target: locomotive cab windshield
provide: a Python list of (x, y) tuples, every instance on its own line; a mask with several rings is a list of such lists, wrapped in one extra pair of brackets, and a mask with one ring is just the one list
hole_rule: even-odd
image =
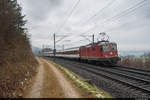
[(117, 46), (118, 45), (114, 44), (112, 46), (112, 51), (116, 51), (117, 50)]
[(110, 49), (109, 45), (104, 45), (102, 46), (103, 52), (107, 52), (111, 50)]

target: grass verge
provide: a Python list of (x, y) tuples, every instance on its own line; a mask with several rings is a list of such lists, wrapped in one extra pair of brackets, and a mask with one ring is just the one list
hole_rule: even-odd
[(79, 87), (85, 92), (92, 95), (93, 98), (113, 98), (108, 94), (106, 93), (102, 90), (100, 90), (88, 83), (83, 79), (81, 78), (71, 71), (57, 64), (52, 61), (48, 60), (48, 61), (62, 71), (66, 74), (69, 78), (70, 79), (74, 82), (72, 83), (75, 83), (76, 86)]

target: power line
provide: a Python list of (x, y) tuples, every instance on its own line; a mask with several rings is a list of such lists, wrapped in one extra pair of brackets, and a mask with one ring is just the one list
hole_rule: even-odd
[(56, 41), (56, 43), (60, 42), (61, 41), (68, 36), (63, 36), (63, 37)]
[[(62, 37), (60, 39), (56, 41), (56, 43), (62, 41), (63, 43), (62, 39), (63, 40), (68, 37), (70, 36), (67, 35), (55, 35), (58, 37)], [(74, 33), (69, 33), (72, 34)], [(67, 34), (67, 33), (66, 32), (66, 34)]]
[(67, 35), (56, 35), (56, 37), (62, 37), (60, 39), (55, 42), (57, 43), (61, 41), (67, 37), (69, 36)]
[(88, 22), (98, 15), (101, 14), (102, 14), (102, 12), (113, 4), (115, 0), (110, 0), (112, 1), (107, 4), (101, 9), (88, 19), (82, 24), (84, 24)]
[(142, 7), (143, 5), (144, 7), (144, 3), (148, 0), (144, 0), (131, 7), (116, 15), (110, 18), (105, 20), (104, 23), (113, 19), (113, 20), (117, 18), (119, 18), (125, 15), (130, 13), (131, 12), (132, 12), (137, 9)]
[[(116, 15), (110, 18), (103, 21), (103, 24), (111, 20), (115, 20), (113, 19), (117, 17), (122, 17), (123, 15), (121, 14), (125, 13), (123, 14), (125, 15), (132, 12), (137, 9), (145, 5), (143, 4), (147, 1), (149, 0), (144, 0), (131, 7)], [(96, 28), (97, 26), (98, 28), (98, 24), (96, 27), (91, 28), (86, 31), (80, 34), (85, 34), (90, 31)], [(127, 12), (128, 10), (129, 12)], [(144, 5), (141, 5), (142, 4)], [(139, 5), (140, 5), (140, 6), (139, 7)], [(137, 6), (138, 6), (138, 7), (137, 8)], [(131, 10), (132, 11), (130, 11), (130, 10)]]
[(79, 40), (77, 41), (71, 42), (71, 44), (74, 43), (80, 42), (85, 40)]
[[(121, 25), (113, 28), (107, 29), (107, 31), (111, 31), (116, 30), (119, 28), (120, 28), (132, 25), (135, 24), (133, 25), (140, 26), (137, 24), (143, 21), (144, 20), (140, 20), (138, 19), (131, 22), (128, 22)], [(145, 15), (144, 17), (146, 17)], [(132, 23), (132, 24), (131, 25), (131, 23)], [(131, 27), (130, 26), (130, 28), (131, 28)]]
[(84, 35), (79, 35), (81, 36), (90, 42), (93, 42), (91, 40)]
[(80, 40), (68, 43), (71, 44), (78, 43), (79, 42), (87, 40), (88, 39), (80, 39)]
[[(145, 2), (147, 0), (143, 0), (145, 1), (140, 4), (144, 3), (143, 4), (143, 5), (140, 5), (136, 7), (136, 8), (131, 10), (127, 13), (123, 13), (125, 14), (119, 16), (118, 19), (122, 17), (123, 15), (123, 17), (128, 14), (134, 11), (139, 8), (143, 7)], [(122, 27), (126, 25), (124, 24), (120, 26), (118, 27)], [(111, 29), (108, 29), (111, 30), (112, 29), (113, 31), (114, 29), (115, 28), (111, 28)], [(116, 18), (112, 20), (113, 21), (115, 21)], [(135, 22), (137, 21), (132, 21)]]
[[(145, 1), (146, 1), (148, 0), (144, 0), (131, 7), (116, 15), (108, 19), (104, 20), (104, 22), (102, 23), (104, 23), (113, 19), (113, 21), (115, 17), (115, 19), (123, 16), (124, 15), (128, 14), (141, 7), (144, 5)], [(94, 26), (93, 28), (92, 28), (87, 31), (85, 31), (87, 32), (95, 28)], [(82, 34), (83, 34), (83, 33), (82, 32)], [(84, 32), (84, 33), (85, 33), (85, 32)]]
[(79, 41), (75, 41), (70, 43), (63, 44), (66, 45), (71, 45), (71, 46), (75, 43), (77, 43), (85, 40), (77, 40)]
[[(72, 14), (74, 10), (78, 5), (80, 1), (81, 0), (78, 0), (74, 7), (73, 8), (71, 12), (64, 22), (61, 24), (57, 31), (61, 30), (61, 29), (65, 24), (68, 20), (69, 18)], [(92, 18), (97, 16), (100, 12), (103, 12), (101, 11), (107, 8), (107, 7), (113, 4), (114, 0), (113, 0), (106, 5), (106, 6), (101, 9), (95, 14), (88, 19), (88, 21), (92, 19)]]
[(56, 32), (60, 31), (62, 28), (66, 23), (69, 19), (77, 7), (80, 2), (80, 0), (78, 0), (74, 6), (73, 7), (71, 11), (64, 21), (57, 30)]

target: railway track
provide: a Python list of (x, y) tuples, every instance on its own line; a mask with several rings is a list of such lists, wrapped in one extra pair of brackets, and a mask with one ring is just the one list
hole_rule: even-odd
[[(114, 68), (104, 68), (95, 66), (87, 65), (85, 67), (85, 64), (73, 62), (71, 64), (77, 65), (75, 66), (81, 68), (86, 71), (91, 72), (95, 74), (103, 76), (108, 78), (122, 83), (133, 87), (139, 89), (148, 93), (150, 93), (150, 80), (146, 79), (143, 79), (135, 76), (131, 76), (127, 74), (122, 72), (122, 73)], [(134, 73), (138, 74), (140, 73), (138, 71), (138, 73), (134, 71)], [(122, 70), (124, 71), (128, 71), (129, 73), (129, 70)], [(102, 72), (107, 72), (104, 74), (100, 72)], [(139, 74), (141, 74), (144, 74), (145, 75), (144, 73), (143, 72)], [(123, 79), (123, 77), (126, 78), (128, 79)], [(148, 74), (149, 76), (148, 72), (146, 75)], [(131, 70), (130, 72), (132, 72)]]
[(137, 68), (128, 67), (117, 65), (113, 65), (115, 66), (115, 70), (116, 69), (124, 71), (131, 72), (137, 74), (146, 75), (144, 76), (149, 76), (150, 78), (150, 70), (143, 69)]
[(98, 76), (101, 76), (110, 80), (113, 81), (117, 82), (118, 84), (122, 84), (130, 88), (131, 89), (142, 92), (142, 93), (146, 93), (149, 97), (150, 93), (150, 75), (149, 71), (141, 69), (132, 68), (124, 67), (101, 67), (93, 65), (77, 62), (64, 60), (60, 63), (57, 63), (63, 65), (63, 66), (67, 65), (75, 67), (79, 70), (81, 69), (90, 73), (94, 74)]
[[(91, 68), (87, 68), (85, 67), (84, 69), (95, 74), (103, 76), (108, 78), (122, 83), (136, 88), (146, 92), (149, 93), (150, 93), (150, 84), (149, 86), (150, 82), (150, 81), (145, 79), (138, 78), (133, 76), (129, 76), (129, 75), (118, 72), (116, 72), (112, 70), (113, 71), (103, 69), (95, 68), (96, 69)], [(99, 71), (102, 71), (107, 73), (108, 74), (104, 74)], [(122, 78), (123, 77), (125, 78)], [(128, 79), (125, 79), (126, 78)]]

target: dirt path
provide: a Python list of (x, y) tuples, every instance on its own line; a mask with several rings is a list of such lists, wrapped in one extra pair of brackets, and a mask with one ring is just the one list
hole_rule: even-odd
[(34, 82), (33, 80), (33, 84), (30, 89), (27, 89), (26, 94), (24, 97), (27, 98), (81, 98), (81, 97), (76, 90), (72, 87), (71, 83), (66, 80), (61, 72), (54, 66), (45, 60), (38, 59), (40, 65), (38, 70), (38, 74), (36, 76)]
[(57, 78), (63, 90), (65, 97), (70, 98), (80, 98), (82, 97), (78, 94), (77, 90), (76, 92), (75, 90), (70, 83), (70, 82), (67, 81), (64, 77), (62, 73), (54, 66), (53, 65), (45, 60), (45, 62), (47, 62), (47, 63), (51, 69), (55, 72)]
[(37, 59), (39, 63), (39, 67), (38, 72), (37, 74), (33, 85), (29, 91), (29, 93), (25, 95), (25, 97), (30, 98), (40, 98), (42, 88), (43, 80), (43, 63), (38, 59)]

